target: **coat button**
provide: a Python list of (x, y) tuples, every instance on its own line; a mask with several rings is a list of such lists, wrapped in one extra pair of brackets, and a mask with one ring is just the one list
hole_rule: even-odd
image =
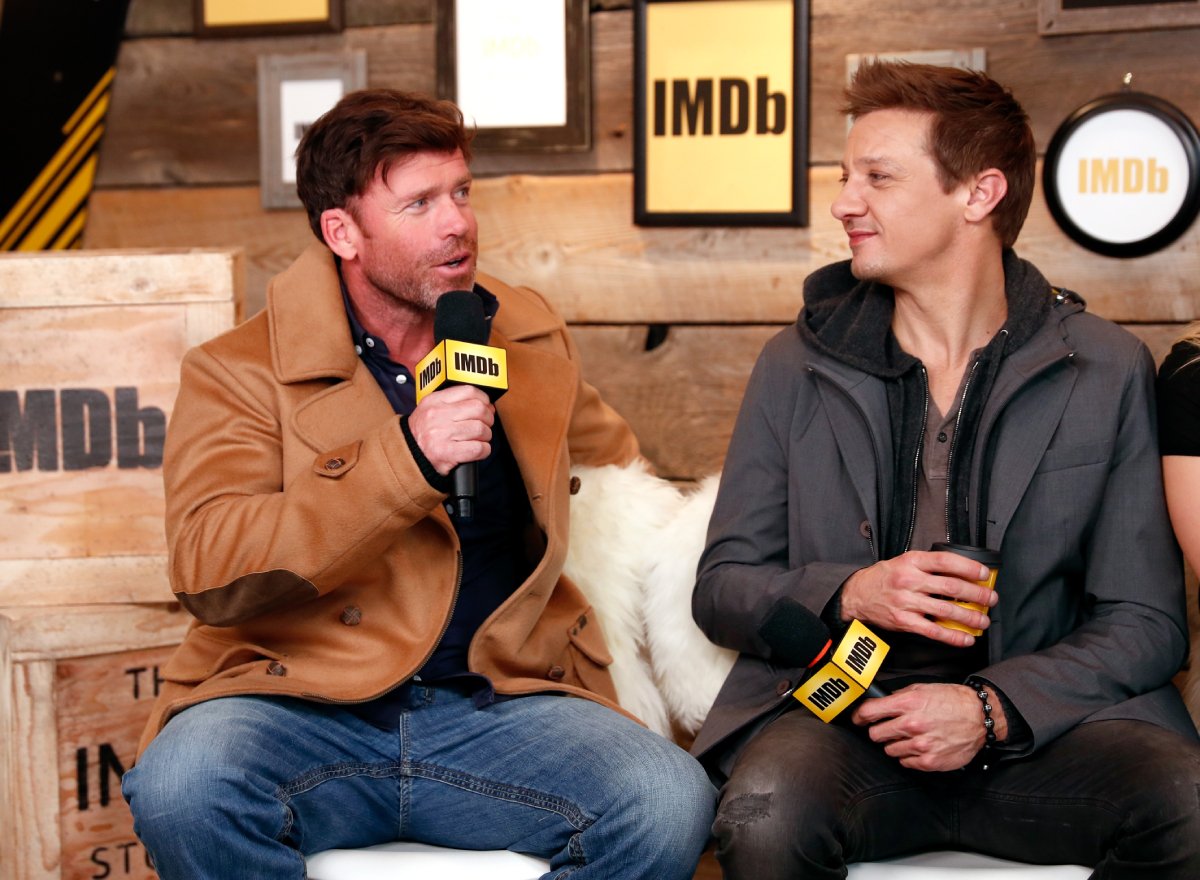
[(340, 619), (342, 623), (348, 626), (356, 626), (361, 622), (362, 616), (361, 609), (355, 606), (348, 606), (342, 610)]
[(789, 680), (784, 679), (777, 682), (776, 687), (776, 691), (777, 695), (782, 696), (788, 692), (791, 688), (791, 684)]
[(336, 471), (345, 465), (345, 459), (338, 457), (327, 460), (324, 465), (324, 468), (329, 471)]
[(862, 536), (869, 539), (872, 537), (872, 528), (868, 520), (863, 520), (860, 524), (859, 531)]
[(565, 670), (562, 666), (555, 665), (550, 668), (547, 674), (548, 678), (553, 681), (560, 681), (564, 679), (565, 675)]
[(581, 479), (577, 476), (571, 476), (569, 484), (569, 495), (576, 495), (580, 491), (581, 485)]
[(286, 676), (287, 670), (285, 666), (278, 661), (271, 661), (267, 668), (267, 674), (275, 676)]

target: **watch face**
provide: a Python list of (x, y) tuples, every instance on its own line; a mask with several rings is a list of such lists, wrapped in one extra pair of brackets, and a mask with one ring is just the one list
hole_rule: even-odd
[(1043, 170), (1043, 187), (1051, 214), (1065, 233), (1078, 243), (1097, 253), (1117, 257), (1135, 257), (1149, 254), (1170, 244), (1188, 229), (1200, 209), (1200, 136), (1191, 121), (1174, 105), (1152, 96), (1131, 92), (1104, 96), (1079, 108), (1058, 128), (1047, 149)]

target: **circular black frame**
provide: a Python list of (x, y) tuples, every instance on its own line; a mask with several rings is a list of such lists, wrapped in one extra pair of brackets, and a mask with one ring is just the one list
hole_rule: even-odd
[[(1200, 134), (1189, 118), (1173, 104), (1154, 96), (1136, 92), (1122, 92), (1102, 96), (1083, 105), (1071, 113), (1055, 132), (1046, 150), (1042, 178), (1043, 190), (1050, 213), (1063, 231), (1076, 242), (1086, 248), (1102, 255), (1125, 258), (1144, 256), (1161, 249), (1178, 239), (1190, 226), (1200, 212)], [(1175, 216), (1156, 232), (1141, 240), (1129, 242), (1112, 242), (1094, 237), (1076, 225), (1064, 208), (1058, 194), (1056, 182), (1059, 160), (1066, 142), (1085, 121), (1107, 112), (1130, 109), (1148, 113), (1166, 124), (1181, 142), (1187, 157), (1189, 178), (1183, 203)]]

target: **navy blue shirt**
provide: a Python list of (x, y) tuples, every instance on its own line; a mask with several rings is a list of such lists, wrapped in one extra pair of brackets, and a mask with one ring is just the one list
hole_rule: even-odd
[[(489, 456), (478, 463), (477, 491), (473, 518), (467, 523), (451, 518), (461, 545), (463, 567), (459, 593), (446, 630), (429, 659), (415, 677), (425, 683), (454, 679), (476, 694), (477, 701), (484, 702), (494, 698), (488, 679), (468, 672), (467, 649), (476, 630), (530, 574), (534, 565), (525, 552), (527, 529), (533, 517), (521, 475), (497, 413)], [(357, 319), (343, 285), (347, 314), (356, 350), (398, 415), (410, 415), (416, 406), (415, 380), (406, 367), (392, 360), (384, 341), (367, 333)], [(355, 711), (377, 723), (394, 724), (398, 693), (356, 706)], [(482, 298), (489, 328), (500, 303), (492, 294), (476, 284), (475, 291)]]

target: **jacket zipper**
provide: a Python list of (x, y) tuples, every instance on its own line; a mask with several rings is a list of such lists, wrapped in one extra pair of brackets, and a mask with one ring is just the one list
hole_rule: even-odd
[(915, 524), (919, 471), (928, 417), (930, 398), (928, 375), (923, 363), (920, 367), (923, 380), (924, 395), (923, 406), (923, 412), (916, 451), (911, 472), (911, 505), (909, 513), (909, 525), (904, 547), (906, 551), (911, 549), (911, 542), (915, 529)]
[(969, 368), (955, 416), (955, 427), (950, 449), (948, 453), (946, 473), (947, 477), (945, 508), (945, 538), (947, 542), (951, 541), (950, 529), (951, 515), (951, 499), (950, 494), (955, 452), (960, 434), (959, 429), (961, 422), (961, 418), (972, 382), (980, 361), (977, 357)]

